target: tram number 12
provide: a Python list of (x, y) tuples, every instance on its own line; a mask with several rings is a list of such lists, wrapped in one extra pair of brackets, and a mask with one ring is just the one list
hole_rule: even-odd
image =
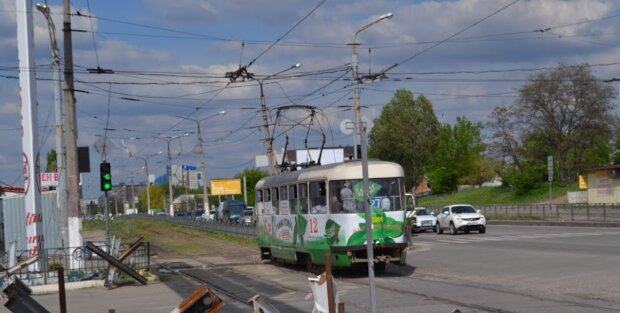
[(312, 217), (310, 220), (310, 233), (317, 234), (318, 232), (318, 221), (316, 217)]

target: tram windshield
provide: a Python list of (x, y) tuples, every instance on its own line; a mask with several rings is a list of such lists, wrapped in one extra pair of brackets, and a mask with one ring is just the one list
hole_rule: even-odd
[[(364, 212), (363, 199), (363, 182), (360, 178), (359, 180), (335, 180), (329, 182), (330, 205), (332, 213)], [(371, 202), (371, 208), (386, 211), (397, 211), (402, 210), (403, 189), (403, 179), (398, 176), (393, 178), (377, 178), (369, 179), (369, 195)]]

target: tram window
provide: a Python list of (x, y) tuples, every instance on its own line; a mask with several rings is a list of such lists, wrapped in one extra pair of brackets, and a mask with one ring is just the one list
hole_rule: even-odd
[(299, 205), (301, 209), (301, 213), (304, 214), (308, 214), (309, 210), (308, 209), (308, 187), (306, 183), (302, 183), (298, 185), (298, 189)]
[(297, 186), (295, 185), (289, 185), (288, 187), (288, 191), (289, 207), (291, 211), (291, 214), (294, 214), (302, 211), (298, 204)]
[(356, 211), (356, 203), (352, 189), (350, 181), (341, 180), (337, 181), (330, 181), (329, 185), (330, 203), (330, 212), (335, 213), (344, 212), (344, 213)]
[(265, 189), (263, 193), (264, 195), (263, 203), (264, 202), (270, 202), (271, 200), (271, 196), (270, 189)]
[(312, 214), (316, 214), (327, 213), (326, 200), (326, 189), (325, 182), (310, 182), (309, 188), (310, 194), (310, 205)]
[(277, 215), (280, 213), (279, 210), (279, 199), (278, 188), (272, 188), (271, 191), (272, 196), (271, 200), (274, 213)]
[(288, 197), (287, 186), (283, 186), (279, 188), (281, 189), (280, 190), (279, 194), (280, 196), (280, 200), (288, 200)]
[(256, 203), (259, 203), (263, 201), (263, 197), (262, 190), (256, 190)]
[(402, 210), (402, 202), (401, 191), (402, 181), (398, 178), (380, 178), (378, 179), (372, 179), (371, 182), (372, 187), (371, 193), (372, 201), (371, 206), (384, 211)]

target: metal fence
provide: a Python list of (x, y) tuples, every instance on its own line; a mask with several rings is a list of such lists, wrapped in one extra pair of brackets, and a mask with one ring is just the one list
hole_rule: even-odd
[[(484, 215), (493, 219), (508, 219), (531, 218), (544, 220), (561, 221), (572, 221), (579, 222), (583, 221), (600, 222), (620, 222), (620, 206), (616, 205), (608, 205), (602, 204), (598, 205), (588, 204), (532, 204), (530, 205), (476, 205), (475, 207), (481, 211)], [(441, 208), (431, 207), (429, 209), (437, 214), (441, 211)]]
[(121, 217), (126, 219), (137, 218), (142, 218), (146, 217), (178, 225), (192, 227), (200, 229), (221, 232), (251, 238), (256, 238), (256, 229), (254, 225), (245, 225), (238, 223), (224, 223), (201, 218), (187, 217), (173, 217), (165, 215), (132, 214)]
[[(63, 266), (65, 275), (65, 282), (71, 282), (98, 279), (103, 279), (109, 267), (109, 263), (85, 247), (77, 248), (54, 248), (46, 249), (44, 253), (47, 269), (42, 271), (39, 266), (30, 266), (22, 268), (20, 271), (14, 274), (19, 279), (26, 282), (30, 285), (39, 285), (44, 284), (57, 283), (58, 279), (58, 268)], [(133, 253), (123, 260), (124, 264), (136, 270), (146, 270), (150, 268), (150, 245), (148, 242), (137, 248)], [(16, 251), (16, 263), (28, 258), (29, 251), (25, 250)], [(3, 255), (3, 264), (9, 264), (8, 255)], [(121, 246), (121, 255), (125, 247)]]

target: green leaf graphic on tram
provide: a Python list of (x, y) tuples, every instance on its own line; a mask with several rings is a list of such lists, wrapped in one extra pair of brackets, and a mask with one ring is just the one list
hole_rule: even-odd
[(326, 222), (325, 229), (325, 237), (327, 242), (330, 246), (338, 242), (339, 231), (341, 227), (341, 225), (330, 219)]
[(346, 245), (351, 246), (361, 245), (364, 244), (366, 241), (366, 235), (365, 231), (360, 231), (353, 233), (349, 238)]

